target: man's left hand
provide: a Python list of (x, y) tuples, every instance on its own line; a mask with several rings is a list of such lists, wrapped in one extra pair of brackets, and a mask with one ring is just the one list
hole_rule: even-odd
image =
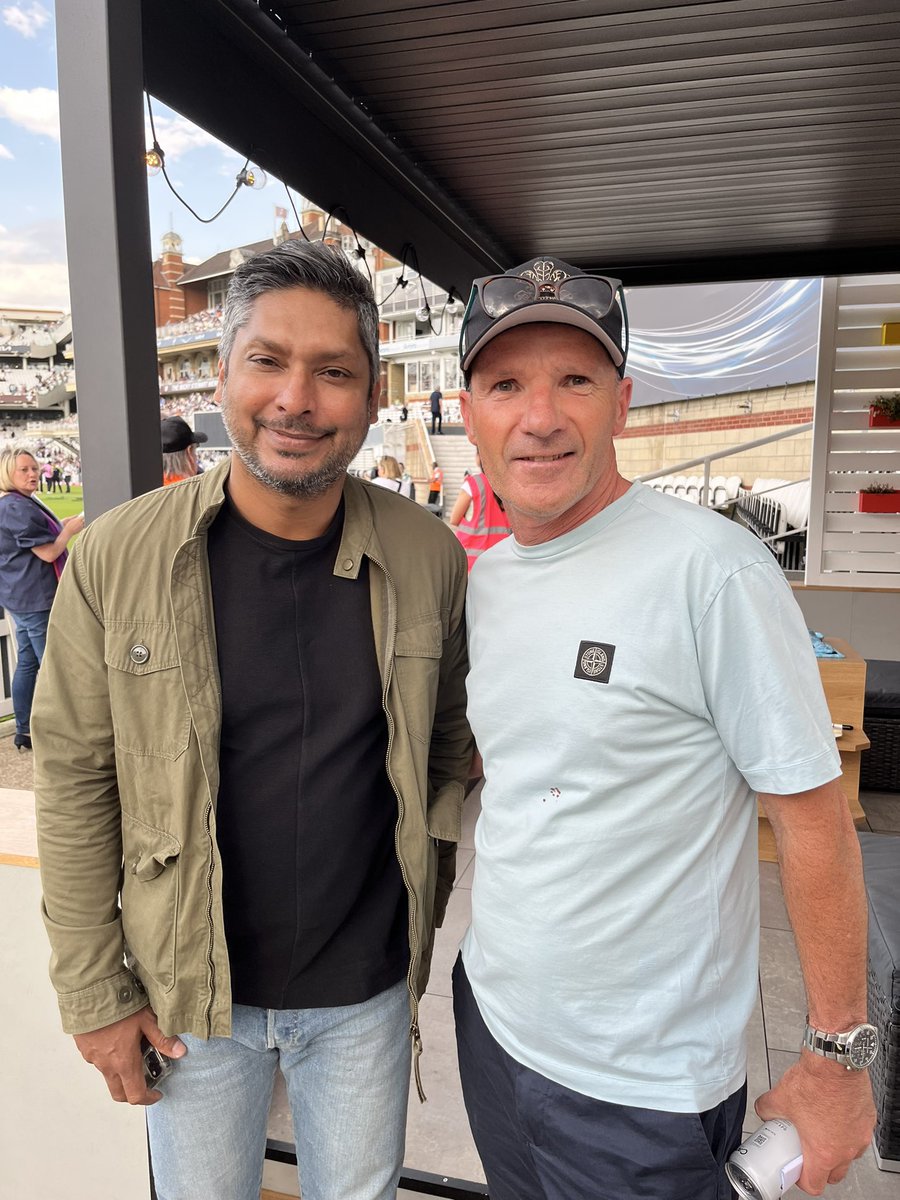
[(804, 1159), (803, 1169), (797, 1185), (809, 1195), (821, 1195), (827, 1184), (837, 1183), (844, 1179), (853, 1160), (863, 1155), (870, 1143), (875, 1121), (875, 1110), (868, 1072), (849, 1071), (841, 1065), (811, 1054), (804, 1050), (798, 1063), (791, 1067), (772, 1089), (758, 1098), (755, 1104), (756, 1113), (763, 1120), (780, 1117), (790, 1120), (798, 1130)]

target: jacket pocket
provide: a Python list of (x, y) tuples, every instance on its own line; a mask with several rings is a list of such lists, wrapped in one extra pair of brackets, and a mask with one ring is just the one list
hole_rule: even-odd
[(170, 627), (154, 624), (142, 628), (139, 624), (121, 628), (108, 628), (105, 655), (107, 667), (113, 729), (117, 748), (130, 754), (175, 760), (185, 752), (190, 740), (191, 718), (184, 690), (174, 634)]
[(443, 641), (439, 614), (405, 629), (398, 629), (395, 640), (394, 655), (394, 675), (398, 686), (407, 728), (411, 735), (426, 743), (430, 740), (437, 694)]
[(429, 804), (426, 816), (426, 826), (428, 834), (432, 837), (444, 841), (458, 843), (461, 836), (461, 824), (464, 799), (464, 790), (461, 784), (448, 784), (437, 793)]
[(128, 952), (139, 978), (149, 974), (163, 990), (169, 991), (174, 984), (177, 916), (179, 892), (179, 865), (181, 845), (178, 839), (123, 812), (122, 824), (124, 868), (122, 891), (122, 924)]

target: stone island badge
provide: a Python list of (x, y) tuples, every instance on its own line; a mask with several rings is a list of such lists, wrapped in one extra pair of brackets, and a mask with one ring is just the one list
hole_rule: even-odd
[(609, 680), (615, 651), (615, 647), (611, 645), (583, 640), (580, 644), (574, 674), (575, 678), (606, 684)]

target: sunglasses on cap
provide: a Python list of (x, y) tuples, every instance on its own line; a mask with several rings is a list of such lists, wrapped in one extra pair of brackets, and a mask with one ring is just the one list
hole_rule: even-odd
[(533, 279), (523, 276), (503, 274), (476, 279), (473, 283), (473, 293), (469, 305), (477, 294), (485, 314), (496, 319), (518, 308), (540, 301), (559, 301), (586, 312), (599, 321), (609, 314), (615, 302), (621, 281), (605, 276), (587, 274), (555, 280), (551, 279)]
[[(540, 258), (513, 271), (476, 279), (473, 283), (460, 331), (460, 359), (465, 371), (476, 350), (499, 331), (520, 324), (516, 313), (523, 312), (522, 320), (547, 321), (575, 325), (595, 334), (610, 352), (619, 374), (623, 374), (628, 342), (628, 321), (622, 281), (604, 275), (584, 273), (548, 258)], [(565, 312), (571, 313), (574, 319), (565, 319)], [(524, 314), (529, 309), (534, 311), (527, 319)]]

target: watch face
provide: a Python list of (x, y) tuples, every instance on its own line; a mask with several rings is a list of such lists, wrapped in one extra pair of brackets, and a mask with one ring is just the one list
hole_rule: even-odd
[(878, 1047), (878, 1036), (877, 1031), (872, 1025), (861, 1025), (851, 1036), (847, 1045), (847, 1050), (852, 1066), (860, 1070), (870, 1065), (877, 1055)]

